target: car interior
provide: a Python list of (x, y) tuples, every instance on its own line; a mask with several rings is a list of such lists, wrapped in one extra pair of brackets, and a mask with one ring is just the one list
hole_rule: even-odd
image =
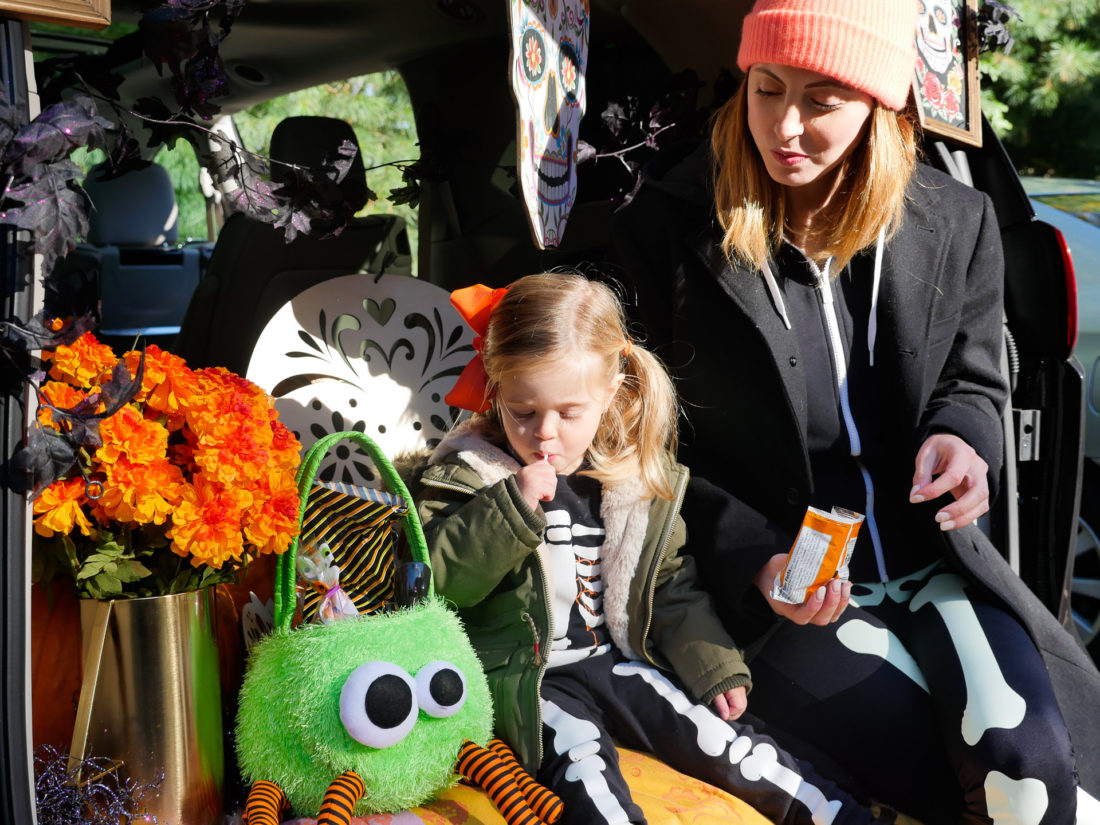
[[(367, 351), (360, 342), (383, 340), (371, 324), (391, 296), (427, 317), (405, 325), (429, 335), (431, 299), (394, 281), (414, 279), (444, 292), (477, 282), (500, 287), (526, 273), (570, 266), (613, 279), (606, 252), (612, 216), (634, 185), (635, 171), (611, 155), (578, 164), (578, 193), (560, 246), (541, 249), (533, 240), (516, 175), (516, 104), (509, 82), (508, 4), (500, 0), (254, 0), (243, 7), (218, 49), (228, 79), (213, 102), (221, 118), (296, 90), (374, 72), (397, 70), (409, 90), (421, 157), (415, 250), (403, 219), (366, 203), (363, 164), (359, 159), (339, 185), (357, 213), (335, 237), (300, 236), (288, 243), (281, 229), (219, 204), (214, 238), (182, 244), (175, 230), (172, 190), (159, 166), (101, 183), (90, 173), (85, 185), (95, 209), (88, 239), (59, 265), (97, 270), (103, 313), (99, 332), (106, 341), (129, 346), (138, 332), (197, 366), (220, 366), (256, 378), (291, 410), (303, 444), (348, 422), (380, 423), (319, 384), (330, 378), (347, 388), (362, 377), (345, 358), (328, 372), (261, 367), (259, 362), (286, 357), (278, 342), (323, 341), (353, 360)], [(1013, 399), (1005, 418), (1008, 456), (1001, 500), (986, 526), (1020, 574), (1059, 619), (1069, 625), (1072, 572), (1081, 491), (1084, 378), (1072, 354), (1076, 333), (1075, 285), (1068, 250), (1056, 229), (1036, 219), (1013, 164), (992, 129), (983, 121), (980, 147), (929, 135), (923, 148), (925, 161), (990, 194), (997, 210), (1006, 259), (1006, 367)], [(683, 130), (669, 130), (670, 139), (691, 139), (736, 75), (734, 43), (751, 0), (589, 0), (591, 40), (587, 70), (587, 108), (579, 135), (593, 147), (616, 147), (601, 115), (611, 104), (633, 101), (643, 108), (678, 99)], [(168, 68), (142, 55), (140, 20), (147, 3), (117, 0), (110, 7), (114, 43), (70, 28), (10, 26), (8, 48), (39, 55), (80, 54), (98, 57), (123, 78), (118, 89), (123, 108), (150, 96), (170, 101)], [(271, 137), (271, 159), (313, 168), (347, 139), (359, 147), (371, 139), (343, 121), (314, 112), (282, 121)], [(26, 748), (7, 750), (0, 793), (11, 811), (25, 811)], [(384, 407), (382, 426), (413, 428), (423, 443), (452, 421), (434, 408), (403, 418)], [(9, 626), (27, 623), (17, 580), (4, 579)], [(355, 347), (326, 333), (325, 321), (354, 316)], [(7, 648), (5, 661), (30, 680), (24, 644)], [(5, 538), (9, 557), (26, 539), (13, 520)], [(6, 682), (9, 708), (22, 702), (17, 679)], [(641, 166), (660, 149), (645, 145), (630, 156)], [(203, 150), (211, 135), (196, 129), (187, 139)], [(428, 365), (402, 382), (424, 388)], [(17, 432), (21, 414), (10, 412), (9, 439)], [(451, 365), (431, 366), (435, 378)], [(9, 501), (13, 519), (26, 517)], [(699, 85), (683, 84), (689, 70)], [(397, 407), (412, 409), (407, 395)]]

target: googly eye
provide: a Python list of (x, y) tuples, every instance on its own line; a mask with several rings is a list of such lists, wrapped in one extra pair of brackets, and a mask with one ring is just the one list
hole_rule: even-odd
[(385, 748), (400, 742), (412, 729), (418, 717), (417, 684), (408, 673), (394, 664), (383, 661), (372, 661), (358, 667), (349, 675), (341, 691), (340, 702), (340, 718), (349, 735), (362, 744), (374, 748)]
[(456, 666), (446, 661), (436, 660), (423, 666), (416, 675), (417, 697), (421, 709), (431, 716), (438, 718), (448, 717), (458, 712), (465, 703), (466, 688), (464, 675)]

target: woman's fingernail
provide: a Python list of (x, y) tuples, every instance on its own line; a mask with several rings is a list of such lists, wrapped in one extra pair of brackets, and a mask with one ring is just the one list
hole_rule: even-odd
[(825, 587), (821, 587), (815, 592), (814, 597), (815, 601), (820, 602), (824, 600), (826, 593)]
[(909, 498), (911, 502), (915, 503), (919, 503), (924, 500), (924, 496), (917, 495), (917, 491), (920, 489), (920, 485), (916, 485), (911, 489)]
[(955, 528), (955, 521), (945, 521), (940, 524), (941, 531), (949, 531)]
[(941, 511), (935, 515), (935, 521), (941, 523), (947, 521), (951, 518), (946, 512)]
[(839, 593), (842, 587), (842, 583), (839, 579), (835, 579), (831, 581), (829, 586), (833, 593)]

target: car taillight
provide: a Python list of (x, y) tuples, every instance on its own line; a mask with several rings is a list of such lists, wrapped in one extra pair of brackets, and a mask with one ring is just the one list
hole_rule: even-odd
[(1067, 346), (1069, 351), (1073, 351), (1077, 343), (1078, 331), (1078, 314), (1077, 289), (1074, 268), (1070, 249), (1061, 231), (1054, 227), (1063, 261), (1064, 279), (1066, 294), (1066, 324)]

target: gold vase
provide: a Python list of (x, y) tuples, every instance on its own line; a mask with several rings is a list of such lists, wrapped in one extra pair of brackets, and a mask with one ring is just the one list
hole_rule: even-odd
[(119, 761), (119, 774), (141, 785), (158, 785), (143, 796), (144, 813), (155, 815), (158, 825), (213, 825), (223, 820), (223, 749), (220, 677), (213, 592), (211, 588), (182, 594), (108, 601), (86, 599), (80, 604), (84, 671), (71, 753), (75, 761), (90, 755)]

